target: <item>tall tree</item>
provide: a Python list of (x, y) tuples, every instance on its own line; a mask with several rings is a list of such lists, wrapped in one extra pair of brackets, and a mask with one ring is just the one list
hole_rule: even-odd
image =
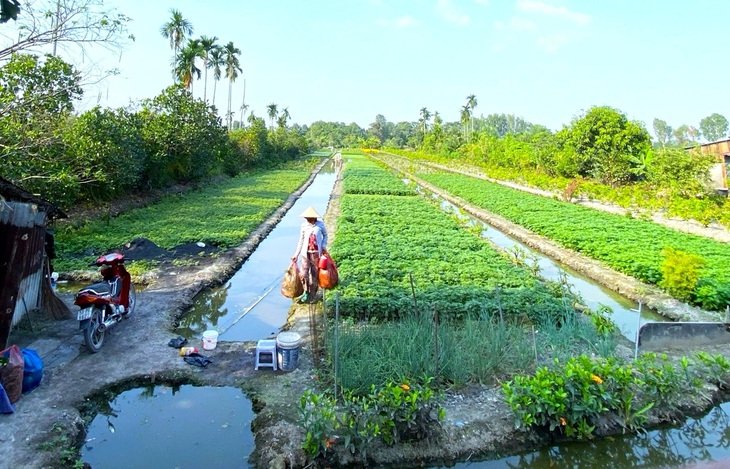
[(224, 51), (222, 47), (216, 46), (210, 51), (209, 58), (208, 66), (213, 69), (214, 87), (213, 93), (212, 100), (213, 105), (215, 105), (216, 91), (217, 87), (217, 83), (222, 77), (223, 68), (226, 65)]
[(697, 144), (700, 136), (700, 131), (694, 127), (683, 124), (675, 129), (673, 133), (674, 139), (678, 145), (682, 147), (686, 147), (693, 146)]
[(182, 16), (182, 13), (178, 10), (170, 9), (171, 17), (169, 21), (163, 24), (160, 31), (162, 36), (170, 40), (170, 46), (173, 51), (174, 58), (175, 56), (176, 58), (185, 38), (191, 36), (194, 31), (192, 24)]
[(193, 81), (196, 77), (199, 79), (201, 75), (201, 71), (196, 64), (196, 59), (201, 57), (201, 50), (197, 41), (191, 40), (179, 51), (173, 62), (173, 76), (183, 85), (186, 90), (192, 90)]
[(425, 107), (423, 107), (420, 111), (420, 117), (421, 115), (420, 121), (421, 123), (422, 131), (425, 135), (428, 129), (428, 123), (431, 116), (431, 114), (429, 110)]
[(271, 127), (273, 130), (273, 123), (274, 119), (278, 116), (278, 107), (275, 103), (271, 103), (271, 104), (267, 106), (267, 113), (270, 119), (271, 123)]
[(666, 121), (656, 118), (653, 121), (653, 127), (655, 136), (659, 145), (664, 149), (668, 143), (669, 144), (672, 138), (673, 128), (668, 125)]
[(477, 99), (475, 95), (471, 94), (472, 95), (467, 96), (467, 106), (468, 106), (470, 110), (471, 128), (472, 134), (474, 130), (474, 122), (473, 118), (474, 112), (473, 112), (477, 105)]
[(468, 127), (471, 116), (471, 111), (469, 105), (464, 105), (461, 109), (460, 116), (460, 120), (464, 128), (464, 134), (467, 139), (468, 137), (468, 131), (469, 127)]
[(723, 116), (717, 113), (713, 113), (713, 114), (705, 118), (700, 121), (700, 129), (706, 140), (710, 142), (720, 140), (728, 136), (728, 120)]
[(225, 60), (225, 75), (229, 82), (228, 100), (227, 113), (228, 129), (231, 130), (233, 117), (232, 110), (232, 86), (234, 81), (238, 78), (238, 74), (243, 71), (240, 66), (238, 55), (239, 56), (242, 51), (234, 46), (233, 42), (230, 41), (223, 47)]
[(283, 127), (286, 127), (288, 122), (290, 118), (290, 114), (288, 110), (288, 107), (287, 107), (282, 110), (281, 117), (283, 119), (283, 123), (284, 123)]
[(207, 104), (207, 77), (211, 53), (217, 48), (216, 42), (218, 38), (216, 36), (210, 37), (205, 36), (201, 36), (198, 42), (200, 46), (201, 52), (201, 56), (203, 60), (204, 76), (204, 94), (203, 99)]

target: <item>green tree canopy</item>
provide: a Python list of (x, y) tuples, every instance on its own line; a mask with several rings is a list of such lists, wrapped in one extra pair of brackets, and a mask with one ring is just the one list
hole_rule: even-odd
[(607, 106), (590, 108), (584, 115), (573, 120), (570, 127), (566, 127), (557, 134), (563, 146), (575, 153), (578, 172), (581, 176), (592, 177), (612, 185), (627, 183), (633, 176), (632, 168), (636, 160), (641, 158), (650, 148), (651, 139), (646, 129), (639, 123), (631, 121), (622, 112)]
[(706, 140), (711, 142), (723, 139), (728, 136), (728, 120), (723, 116), (717, 113), (713, 113), (713, 114), (705, 118), (700, 121), (700, 129)]

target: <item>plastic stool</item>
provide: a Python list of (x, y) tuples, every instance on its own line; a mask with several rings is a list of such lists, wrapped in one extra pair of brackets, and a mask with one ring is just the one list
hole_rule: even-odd
[[(257, 342), (256, 353), (255, 366), (255, 370), (257, 370), (261, 367), (271, 367), (275, 371), (277, 370), (276, 347), (277, 347), (275, 339), (262, 339)], [(271, 362), (261, 362), (261, 356), (262, 354), (271, 356)]]

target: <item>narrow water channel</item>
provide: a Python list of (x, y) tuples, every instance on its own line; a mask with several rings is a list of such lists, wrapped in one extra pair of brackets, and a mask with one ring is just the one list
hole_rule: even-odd
[(575, 442), (556, 445), (541, 450), (499, 459), (458, 463), (447, 467), (459, 469), (558, 469), (580, 469), (609, 467), (613, 469), (713, 469), (730, 468), (730, 403), (725, 403), (715, 407), (702, 417), (688, 420), (682, 426), (649, 431), (644, 434), (632, 435), (619, 435), (587, 442)]
[(250, 424), (255, 416), (250, 401), (241, 390), (233, 387), (211, 387), (151, 385), (123, 392), (102, 406), (88, 428), (85, 441), (81, 448), (81, 459), (94, 468), (119, 469), (136, 468), (249, 468), (248, 459), (254, 448), (254, 439)]
[(418, 187), (419, 192), (426, 194), (435, 199), (442, 210), (455, 216), (468, 225), (480, 229), (482, 237), (489, 240), (503, 250), (510, 251), (518, 249), (524, 252), (529, 259), (535, 259), (540, 269), (539, 274), (543, 279), (559, 282), (564, 279), (570, 287), (571, 291), (578, 294), (582, 297), (584, 304), (593, 310), (597, 310), (602, 306), (608, 307), (612, 312), (610, 316), (625, 337), (631, 341), (635, 341), (637, 331), (641, 325), (647, 322), (665, 322), (669, 320), (654, 311), (647, 308), (641, 308), (641, 317), (638, 316), (639, 307), (637, 303), (586, 277), (567, 266), (554, 260), (527, 246), (485, 222), (465, 213), (458, 207), (435, 194), (429, 193), (424, 188)]
[(181, 320), (175, 332), (189, 339), (200, 338), (205, 330), (217, 330), (220, 341), (254, 341), (275, 336), (285, 324), (292, 300), (283, 296), (280, 292), (281, 281), (298, 242), (299, 228), (303, 220), (299, 215), (311, 205), (320, 215), (324, 215), (336, 180), (334, 165), (330, 160), (319, 172), (311, 184), (277, 225), (262, 242), (231, 279), (222, 286), (202, 292), (195, 298), (193, 306)]

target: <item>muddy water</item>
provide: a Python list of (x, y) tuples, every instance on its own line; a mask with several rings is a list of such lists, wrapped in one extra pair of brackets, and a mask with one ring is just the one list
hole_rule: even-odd
[(458, 207), (434, 194), (427, 192), (424, 188), (418, 187), (419, 192), (431, 197), (437, 201), (441, 209), (452, 214), (470, 226), (480, 230), (483, 238), (488, 239), (500, 248), (509, 252), (518, 249), (527, 255), (526, 261), (530, 266), (534, 260), (539, 268), (539, 275), (545, 279), (559, 282), (563, 280), (569, 285), (571, 291), (580, 295), (584, 303), (594, 311), (603, 306), (610, 308), (612, 312), (610, 316), (627, 339), (635, 341), (637, 331), (641, 324), (648, 322), (665, 322), (669, 320), (649, 308), (641, 308), (641, 317), (638, 316), (639, 304), (597, 283), (566, 266), (534, 250), (486, 223), (461, 211)]
[(280, 294), (281, 281), (298, 242), (299, 228), (303, 220), (299, 215), (311, 205), (320, 215), (324, 215), (336, 178), (333, 163), (326, 164), (311, 184), (279, 223), (261, 243), (256, 250), (232, 278), (221, 287), (205, 291), (198, 295), (191, 309), (180, 321), (179, 327), (175, 332), (189, 339), (200, 338), (205, 330), (211, 329), (219, 332), (219, 341), (252, 341), (271, 337), (277, 334), (286, 321), (292, 301)]
[(495, 469), (500, 468), (523, 469), (576, 469), (606, 467), (617, 469), (643, 468), (648, 469), (668, 469), (672, 468), (691, 469), (717, 469), (730, 467), (730, 432), (727, 428), (730, 424), (730, 403), (725, 403), (714, 408), (706, 415), (697, 419), (689, 419), (681, 427), (656, 430), (640, 435), (620, 435), (589, 442), (556, 445), (542, 450), (495, 460), (458, 463), (447, 467), (462, 469)]
[(251, 429), (251, 422), (254, 417), (251, 403), (241, 390), (233, 387), (156, 386), (152, 385), (123, 392), (103, 406), (88, 428), (86, 439), (81, 448), (81, 459), (95, 468), (170, 468), (249, 467), (248, 458), (254, 448), (254, 439)]

